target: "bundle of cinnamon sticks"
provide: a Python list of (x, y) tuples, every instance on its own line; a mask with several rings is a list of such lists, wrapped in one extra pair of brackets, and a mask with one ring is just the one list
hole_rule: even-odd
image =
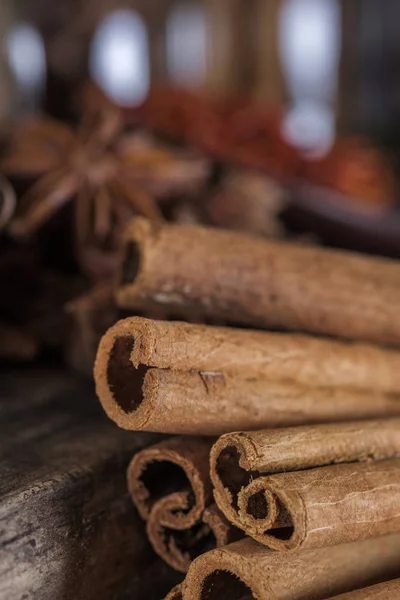
[(177, 434), (134, 456), (128, 471), (128, 484), (132, 499), (147, 525), (148, 536), (155, 550), (173, 567), (187, 574), (185, 581), (168, 596), (175, 600), (212, 600), (220, 596), (241, 599), (327, 598), (371, 586), (364, 597), (381, 597), (389, 589), (399, 589), (393, 579), (400, 576), (400, 319), (396, 310), (400, 287), (400, 265), (393, 261), (324, 249), (268, 241), (235, 233), (190, 226), (154, 224), (138, 218), (128, 226), (123, 243), (115, 295), (120, 309), (177, 311), (186, 316), (198, 314), (230, 324), (223, 327), (134, 317), (119, 321), (101, 338), (95, 368), (96, 391), (108, 416), (125, 429)]

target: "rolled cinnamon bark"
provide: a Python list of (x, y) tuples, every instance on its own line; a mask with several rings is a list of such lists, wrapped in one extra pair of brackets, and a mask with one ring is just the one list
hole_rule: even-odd
[[(159, 501), (173, 494), (174, 498), (169, 511), (164, 506), (163, 513), (163, 526), (178, 529), (184, 529), (191, 526), (199, 520), (204, 510), (212, 502), (212, 488), (209, 473), (209, 453), (212, 442), (209, 438), (177, 438), (165, 440), (136, 454), (129, 465), (127, 473), (128, 488), (133, 501), (139, 513), (143, 519), (147, 520), (154, 505)], [(176, 502), (179, 495), (181, 508), (176, 509)]]
[(128, 385), (123, 389), (127, 398), (136, 398), (135, 408), (127, 412), (120, 406), (127, 406), (123, 400), (119, 402), (118, 385), (113, 388), (113, 394), (100, 392), (99, 396), (107, 415), (121, 427), (126, 429), (177, 434), (215, 436), (240, 429), (252, 430), (256, 429), (391, 416), (400, 416), (400, 395), (378, 392), (365, 392), (343, 388), (316, 388), (292, 382), (270, 381), (263, 379), (230, 377), (218, 372), (189, 372), (166, 369), (149, 368), (144, 375), (141, 387), (128, 389)]
[[(396, 598), (400, 598), (400, 579), (395, 579), (390, 581), (385, 582), (372, 586), (336, 596), (330, 600), (395, 600)], [(179, 596), (176, 600), (180, 600)]]
[[(263, 430), (251, 432), (241, 432), (224, 435), (215, 443), (210, 453), (210, 474), (214, 489), (214, 497), (217, 504), (228, 520), (237, 526), (243, 528), (243, 523), (238, 513), (238, 495), (241, 489), (249, 485), (251, 481), (265, 475), (302, 470), (337, 463), (352, 463), (358, 461), (393, 458), (400, 455), (400, 418), (393, 418), (345, 423), (296, 427), (277, 430)], [(258, 527), (266, 529), (270, 528), (270, 514), (264, 519), (258, 519)], [(261, 493), (253, 501), (266, 505)]]
[[(289, 473), (282, 473), (256, 479), (238, 494), (239, 517), (246, 534), (252, 536), (255, 540), (276, 550), (290, 550), (302, 548), (317, 548), (341, 544), (392, 533), (400, 533), (400, 459), (386, 460), (336, 465)], [(270, 521), (269, 526), (265, 527), (268, 517)], [(263, 522), (260, 528), (260, 518)]]
[(126, 308), (160, 305), (166, 308), (187, 306), (230, 321), (262, 327), (275, 327), (400, 346), (400, 320), (398, 308), (400, 281), (400, 267), (397, 262), (387, 259), (368, 257), (352, 253), (267, 240), (238, 233), (200, 227), (153, 223), (140, 217), (132, 221), (126, 230), (118, 280), (117, 301), (120, 306)]
[(96, 391), (106, 411), (117, 421), (118, 414), (135, 412), (141, 405), (143, 380), (149, 367), (182, 371), (221, 372), (230, 377), (255, 378), (295, 382), (312, 387), (340, 387), (392, 393), (400, 393), (400, 353), (368, 345), (338, 342), (291, 334), (271, 333), (175, 322), (155, 321), (138, 317), (132, 317), (119, 322), (109, 329), (100, 342), (95, 365)]
[(183, 600), (183, 588), (182, 584), (178, 584), (173, 588), (165, 598), (165, 600)]
[(147, 534), (155, 552), (171, 567), (181, 572), (186, 572), (194, 559), (201, 554), (217, 547), (224, 546), (244, 536), (243, 534), (228, 522), (224, 516), (214, 504), (205, 509), (201, 519), (183, 530), (174, 529), (166, 526), (164, 517), (174, 511), (186, 511), (190, 501), (187, 494), (186, 499), (179, 494), (173, 494), (162, 499), (154, 505), (147, 522)]
[(400, 535), (392, 535), (368, 540), (315, 550), (302, 550), (283, 554), (275, 552), (258, 544), (253, 540), (246, 538), (221, 549), (216, 549), (197, 558), (190, 566), (183, 588), (183, 600), (218, 600), (225, 598), (254, 600), (320, 600), (397, 576), (399, 572)]

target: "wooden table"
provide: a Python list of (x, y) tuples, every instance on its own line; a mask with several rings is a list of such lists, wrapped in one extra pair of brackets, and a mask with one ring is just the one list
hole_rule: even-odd
[(0, 600), (7, 600), (75, 600), (160, 599), (180, 578), (157, 559), (148, 545), (143, 526), (127, 494), (125, 478), (126, 467), (133, 454), (141, 448), (157, 440), (159, 436), (121, 431), (106, 418), (95, 396), (91, 382), (84, 382), (60, 370), (29, 369), (0, 374)]

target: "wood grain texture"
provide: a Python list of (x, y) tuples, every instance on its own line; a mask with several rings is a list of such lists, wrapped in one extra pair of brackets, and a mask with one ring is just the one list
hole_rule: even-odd
[(1, 424), (0, 455), (0, 598), (10, 600), (70, 600), (116, 600), (132, 584), (136, 574), (142, 572), (146, 562), (149, 566), (156, 561), (147, 542), (141, 521), (133, 507), (126, 488), (125, 469), (133, 453), (158, 439), (145, 434), (127, 434), (109, 425), (99, 408), (90, 385), (84, 384), (60, 371), (32, 370), (11, 372), (0, 376), (0, 420)]
[(316, 247), (271, 241), (238, 233), (200, 227), (167, 224), (162, 226), (140, 218), (132, 221), (126, 231), (120, 269), (117, 302), (124, 308), (157, 305), (165, 308), (190, 307), (211, 316), (264, 328), (274, 327), (400, 346), (400, 321), (398, 308), (400, 281), (400, 266), (396, 261)]

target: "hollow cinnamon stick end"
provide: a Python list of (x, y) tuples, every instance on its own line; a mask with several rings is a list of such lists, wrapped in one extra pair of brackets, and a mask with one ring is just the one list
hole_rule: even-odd
[(170, 519), (171, 515), (179, 513), (183, 514), (190, 507), (190, 501), (189, 494), (185, 492), (176, 492), (159, 500), (153, 507), (148, 518), (146, 529), (149, 540), (155, 552), (170, 566), (179, 572), (186, 573), (192, 560), (190, 553), (191, 546), (196, 536), (201, 536), (201, 531), (196, 531), (192, 533), (192, 529), (180, 530), (176, 530), (165, 525)]
[(136, 454), (129, 465), (127, 473), (128, 488), (133, 501), (143, 519), (147, 520), (153, 507), (163, 496), (178, 492), (189, 492), (191, 501), (187, 511), (171, 512), (163, 516), (163, 524), (180, 529), (190, 526), (199, 519), (207, 503), (211, 500), (212, 494), (211, 484), (208, 477), (208, 460), (211, 441), (204, 438), (189, 438), (173, 437), (159, 443)]
[(122, 308), (132, 308), (132, 303), (135, 303), (135, 297), (139, 298), (141, 291), (141, 270), (146, 256), (147, 246), (151, 247), (151, 243), (160, 228), (159, 224), (143, 218), (138, 217), (131, 220), (126, 228), (123, 236), (120, 254), (119, 267), (117, 274), (117, 288), (115, 293), (117, 305)]
[[(184, 600), (219, 600), (223, 598), (233, 598), (249, 600), (270, 597), (265, 578), (256, 568), (252, 568), (247, 558), (246, 553), (249, 540), (242, 540), (223, 549), (217, 549), (199, 557), (192, 563), (187, 574), (184, 587)], [(251, 557), (251, 544), (249, 550)]]
[(264, 478), (259, 478), (250, 483), (246, 488), (242, 488), (238, 495), (238, 513), (242, 528), (246, 531), (247, 535), (256, 536), (258, 541), (263, 540), (264, 532), (273, 528), (279, 516), (280, 508), (276, 496), (267, 489), (264, 484)]
[(148, 367), (142, 364), (134, 365), (132, 358), (136, 350), (136, 346), (141, 344), (140, 318), (133, 318), (120, 321), (109, 329), (100, 342), (94, 368), (94, 376), (97, 395), (107, 415), (122, 428), (130, 430), (146, 430), (146, 426), (151, 410), (149, 403), (145, 401), (145, 394), (154, 383), (145, 384)]
[(230, 522), (237, 527), (242, 527), (238, 514), (238, 495), (241, 490), (249, 484), (252, 478), (259, 475), (258, 471), (253, 471), (250, 469), (252, 455), (254, 448), (247, 438), (245, 433), (224, 434), (213, 446), (210, 453), (210, 475), (214, 488), (214, 498), (219, 508)]

